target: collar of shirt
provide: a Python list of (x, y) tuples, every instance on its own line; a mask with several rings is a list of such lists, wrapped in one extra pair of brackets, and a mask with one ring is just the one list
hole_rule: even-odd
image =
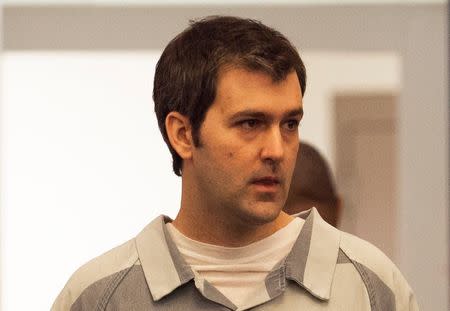
[[(302, 287), (313, 296), (322, 300), (329, 300), (332, 281), (339, 251), (340, 232), (322, 219), (316, 209), (312, 209), (296, 215), (306, 220), (303, 227), (291, 251), (285, 259), (275, 266), (266, 278), (266, 289), (271, 299), (281, 294), (286, 286), (286, 279), (294, 281), (297, 285)], [(194, 274), (190, 267), (185, 261), (172, 240), (166, 228), (166, 223), (172, 220), (166, 216), (159, 216), (143, 229), (141, 233), (135, 239), (137, 249), (146, 280), (154, 300), (157, 301), (168, 295), (180, 286), (194, 279)], [(206, 281), (202, 284), (195, 284), (206, 297), (211, 296), (215, 301), (222, 300), (224, 305), (231, 305), (220, 293)]]

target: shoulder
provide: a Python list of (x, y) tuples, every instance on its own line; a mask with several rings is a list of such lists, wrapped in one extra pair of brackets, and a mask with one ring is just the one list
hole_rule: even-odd
[(344, 253), (352, 262), (357, 263), (366, 267), (378, 275), (385, 283), (390, 284), (392, 283), (392, 273), (396, 268), (393, 262), (379, 249), (371, 243), (346, 232), (341, 232), (340, 248)]
[(374, 301), (375, 304), (379, 303), (381, 304), (386, 302), (388, 297), (392, 297), (392, 303), (396, 305), (396, 310), (418, 310), (417, 304), (414, 297), (412, 290), (400, 271), (396, 266), (382, 251), (372, 244), (349, 233), (341, 232), (340, 249), (349, 262), (354, 265), (364, 282), (369, 292), (369, 296), (372, 295), (374, 299), (378, 296), (381, 300), (379, 302)]
[[(91, 297), (100, 295), (104, 290), (112, 281), (125, 275), (127, 271), (133, 267), (138, 262), (138, 256), (135, 245), (135, 240), (133, 239), (91, 260), (78, 269), (71, 277), (55, 301), (51, 310), (55, 311), (70, 310), (72, 306), (82, 294), (88, 290), (92, 293)], [(94, 304), (90, 309), (95, 307)]]

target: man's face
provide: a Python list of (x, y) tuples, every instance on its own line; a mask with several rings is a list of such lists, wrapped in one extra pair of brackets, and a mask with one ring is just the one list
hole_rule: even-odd
[(252, 72), (242, 69), (228, 69), (219, 75), (216, 98), (207, 113), (200, 129), (200, 146), (194, 149), (192, 157), (193, 176), (209, 212), (232, 221), (236, 221), (251, 225), (257, 225), (267, 223), (276, 219), (285, 203), (296, 159), (299, 142), (298, 125), (302, 116), (302, 96), (299, 82), (295, 70), (282, 81), (274, 83), (269, 75), (258, 72)]

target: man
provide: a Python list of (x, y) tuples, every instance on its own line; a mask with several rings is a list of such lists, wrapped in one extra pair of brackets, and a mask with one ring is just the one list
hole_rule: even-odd
[(341, 212), (341, 200), (336, 192), (332, 174), (326, 161), (320, 153), (312, 146), (302, 142), (300, 144), (295, 167), (287, 200), (283, 210), (287, 213), (293, 215), (309, 209), (314, 206), (318, 211), (322, 218), (330, 224), (337, 227)]
[(281, 211), (287, 196), (299, 145), (298, 126), (303, 114), (302, 101), (306, 83), (305, 68), (296, 50), (282, 34), (256, 21), (231, 17), (211, 17), (194, 23), (169, 43), (157, 64), (154, 86), (155, 109), (161, 131), (173, 157), (173, 171), (182, 178), (182, 193), (180, 209), (175, 221), (163, 216), (155, 219), (135, 238), (86, 264), (75, 273), (54, 303), (53, 310), (247, 310), (396, 310), (416, 310), (411, 290), (395, 266), (379, 251), (367, 243), (337, 230), (322, 220), (315, 209), (295, 218)]

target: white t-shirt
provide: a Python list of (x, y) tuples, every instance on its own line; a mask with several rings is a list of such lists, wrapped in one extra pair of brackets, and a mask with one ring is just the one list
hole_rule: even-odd
[(265, 287), (264, 280), (267, 275), (277, 263), (287, 256), (294, 244), (299, 234), (304, 223), (304, 220), (300, 218), (294, 218), (289, 224), (266, 238), (243, 247), (226, 247), (203, 243), (188, 238), (179, 231), (171, 223), (167, 224), (168, 231), (183, 257), (191, 267), (197, 278), (203, 278), (213, 285), (231, 301), (238, 307), (242, 307), (250, 301), (252, 295), (257, 295), (257, 291)]

